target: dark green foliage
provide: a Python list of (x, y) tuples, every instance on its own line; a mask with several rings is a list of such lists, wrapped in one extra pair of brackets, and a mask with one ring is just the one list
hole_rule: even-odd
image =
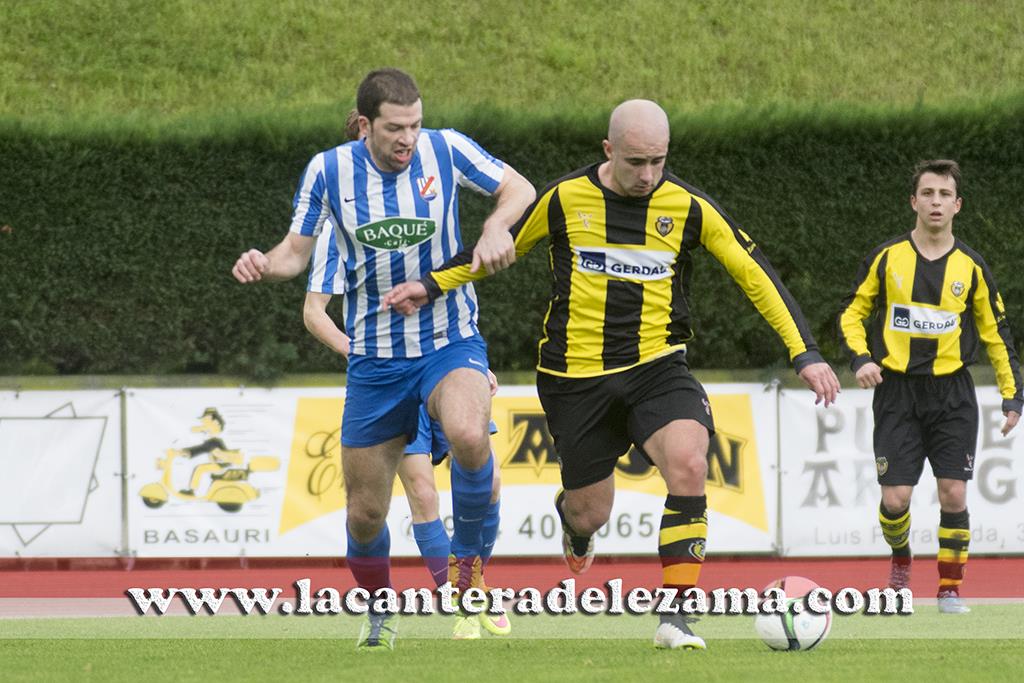
[[(300, 315), (305, 279), (269, 286), (245, 287), (235, 284), (229, 270), (240, 251), (253, 245), (267, 250), (285, 234), (296, 181), (310, 155), (337, 142), (333, 128), (255, 127), (223, 138), (118, 137), (103, 133), (60, 136), (9, 128), (0, 134), (0, 225), (12, 226), (0, 238), (0, 374), (169, 373), (237, 373), (264, 380), (283, 372), (332, 371), (341, 364), (305, 332)], [(965, 172), (965, 204), (955, 224), (960, 237), (984, 255), (999, 281), (1016, 340), (1024, 339), (1024, 282), (1014, 274), (1024, 260), (1020, 192), (1024, 185), (1024, 107), (1012, 102), (989, 111), (940, 114), (926, 110), (889, 115), (771, 114), (720, 123), (688, 118), (674, 122), (670, 167), (684, 180), (710, 194), (762, 247), (802, 306), (827, 357), (838, 359), (833, 320), (861, 260), (874, 245), (912, 228), (908, 182), (911, 166), (922, 157), (958, 158)], [(690, 347), (695, 367), (782, 367), (786, 362), (785, 348), (721, 268), (706, 254), (697, 254), (692, 292), (697, 338)], [(533, 180), (538, 188), (601, 155), (602, 121), (530, 120), (485, 110), (445, 118)], [(481, 324), (496, 368), (508, 370), (532, 368), (548, 293), (546, 242), (511, 270), (478, 285), (482, 304)], [(465, 192), (460, 203), (466, 243), (473, 243), (491, 202)]]

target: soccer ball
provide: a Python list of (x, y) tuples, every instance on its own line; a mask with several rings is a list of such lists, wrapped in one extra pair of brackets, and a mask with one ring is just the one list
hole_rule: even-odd
[(765, 590), (772, 588), (780, 588), (785, 592), (788, 608), (784, 614), (773, 613), (769, 614), (760, 613), (756, 616), (754, 626), (758, 635), (769, 648), (782, 651), (810, 650), (820, 645), (826, 638), (830, 630), (832, 619), (831, 612), (819, 614), (807, 610), (803, 598), (812, 590), (818, 587), (816, 583), (803, 577), (789, 576), (772, 582)]

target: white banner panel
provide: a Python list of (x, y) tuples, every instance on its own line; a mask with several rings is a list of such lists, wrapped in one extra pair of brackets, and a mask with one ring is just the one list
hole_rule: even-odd
[[(889, 555), (876, 518), (880, 497), (872, 444), (872, 390), (844, 390), (837, 405), (826, 410), (804, 400), (805, 392), (783, 390), (781, 401), (782, 530), (784, 554), (794, 556)], [(971, 553), (1024, 553), (1024, 514), (1020, 499), (1021, 476), (1024, 471), (1024, 444), (1019, 427), (1005, 439), (998, 431), (1003, 421), (1000, 396), (994, 387), (979, 387), (980, 428), (974, 478), (968, 485), (968, 504), (972, 528)], [(938, 504), (935, 480), (927, 463), (911, 503), (913, 552), (934, 555), (937, 551)]]
[(30, 392), (0, 392), (0, 557), (76, 557), (109, 556), (116, 554), (121, 546), (120, 400), (116, 391), (34, 391)]
[[(129, 486), (129, 535), (132, 550), (140, 556), (229, 556), (338, 555), (344, 547), (341, 520), (326, 520), (305, 528), (295, 544), (281, 535), (281, 524), (296, 414), (297, 391), (256, 389), (130, 389), (126, 400)], [(338, 396), (339, 390), (307, 389), (302, 393)]]
[[(341, 389), (287, 389), (242, 389), (129, 390), (127, 405), (130, 487), (129, 498), (131, 548), (141, 556), (336, 556), (344, 553), (344, 508), (339, 441), (343, 394)], [(756, 384), (707, 386), (718, 429), (710, 449), (708, 490), (711, 528), (708, 552), (766, 552), (772, 550), (776, 531), (776, 394)], [(493, 416), (499, 431), (491, 440), (502, 474), (502, 522), (495, 555), (560, 555), (560, 530), (552, 503), (560, 475), (544, 417), (534, 387), (503, 387), (494, 401)], [(666, 491), (659, 474), (635, 452), (621, 458), (616, 476), (617, 495), (611, 521), (598, 535), (601, 553), (653, 553)], [(396, 479), (389, 521), (393, 556), (417, 556), (405, 493)], [(451, 530), (450, 474), (447, 464), (435, 469), (442, 518)]]

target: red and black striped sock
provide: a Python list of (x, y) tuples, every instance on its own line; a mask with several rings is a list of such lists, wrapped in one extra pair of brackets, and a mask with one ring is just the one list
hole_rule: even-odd
[(939, 592), (940, 596), (944, 593), (959, 593), (959, 588), (963, 580), (964, 571), (968, 556), (968, 549), (971, 535), (969, 525), (969, 515), (967, 509), (956, 513), (941, 512), (938, 532), (939, 542), (938, 560), (939, 582)]

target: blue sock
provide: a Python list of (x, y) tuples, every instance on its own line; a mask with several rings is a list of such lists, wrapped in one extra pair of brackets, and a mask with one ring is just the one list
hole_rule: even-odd
[(422, 557), (437, 586), (444, 584), (448, 578), (448, 557), (450, 553), (451, 543), (444, 525), (439, 518), (432, 521), (413, 525), (413, 534)]
[(364, 544), (356, 540), (351, 534), (346, 524), (347, 544), (347, 550), (346, 555), (349, 567), (358, 586), (367, 590), (372, 594), (377, 589), (390, 586), (390, 534), (386, 523), (379, 533), (371, 542)]
[(469, 471), (463, 468), (453, 459), (451, 473), (451, 478), (453, 505), (453, 520), (454, 532), (451, 545), (451, 553), (459, 558), (478, 556), (482, 554), (482, 530), (492, 491), (493, 454), (481, 469), (476, 471)]
[(482, 563), (486, 564), (492, 554), (494, 545), (498, 534), (500, 518), (500, 500), (489, 505), (482, 530), (482, 548), (481, 557)]

